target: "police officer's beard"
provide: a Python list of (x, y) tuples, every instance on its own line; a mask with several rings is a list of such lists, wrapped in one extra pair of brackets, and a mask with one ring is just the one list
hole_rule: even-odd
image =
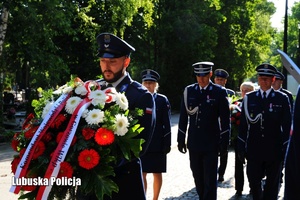
[(105, 80), (109, 83), (113, 83), (119, 80), (123, 75), (123, 67), (121, 70), (115, 73), (113, 73), (114, 75), (112, 79), (108, 80)]

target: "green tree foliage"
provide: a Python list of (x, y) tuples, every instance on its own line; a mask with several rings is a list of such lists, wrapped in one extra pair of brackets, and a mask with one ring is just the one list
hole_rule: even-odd
[[(263, 62), (281, 63), (276, 48), (282, 49), (282, 34), (271, 27), (270, 18), (275, 11), (274, 4), (265, 0), (208, 0), (204, 1), (182, 0), (74, 0), (54, 0), (50, 1), (30, 0), (6, 0), (0, 3), (0, 10), (5, 5), (9, 11), (8, 27), (2, 54), (0, 58), (0, 65), (7, 75), (6, 83), (12, 84), (16, 81), (23, 88), (27, 87), (34, 88), (41, 87), (45, 89), (63, 84), (73, 74), (80, 76), (81, 80), (95, 79), (100, 73), (97, 50), (96, 36), (102, 32), (111, 32), (123, 38), (135, 47), (137, 51), (132, 54), (132, 61), (129, 68), (130, 72), (134, 79), (141, 81), (140, 72), (147, 67), (157, 70), (161, 74), (160, 87), (160, 92), (166, 94), (170, 100), (174, 110), (179, 108), (183, 89), (186, 85), (196, 82), (193, 73), (192, 64), (201, 61), (211, 61), (215, 63), (215, 68), (225, 68), (231, 74), (227, 86), (236, 90), (244, 79), (253, 77), (256, 66)], [(299, 2), (293, 9), (289, 21), (289, 54), (296, 58), (297, 48), (297, 27), (299, 19)]]
[(229, 1), (231, 0), (222, 0), (222, 7), (221, 12), (225, 17), (224, 21), (218, 26), (218, 44), (215, 49), (215, 57), (214, 61), (216, 65), (215, 68), (224, 68), (229, 72), (230, 76), (226, 86), (235, 90), (239, 90), (239, 85), (243, 82), (245, 78), (250, 78), (254, 73), (256, 66), (262, 62), (267, 62), (269, 57), (270, 52), (269, 47), (271, 43), (273, 30), (270, 23), (270, 16), (275, 12), (275, 8), (273, 4), (264, 0), (249, 1), (245, 0)]

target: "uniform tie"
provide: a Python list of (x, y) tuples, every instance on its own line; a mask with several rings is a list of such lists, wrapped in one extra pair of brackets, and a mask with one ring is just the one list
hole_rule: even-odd
[(103, 90), (109, 87), (113, 87), (114, 86), (110, 83), (107, 83), (101, 86), (102, 91)]
[(266, 92), (264, 90), (263, 94), (263, 98), (266, 99), (267, 97), (266, 96)]
[(114, 86), (110, 83), (108, 83), (106, 87), (109, 88), (107, 87), (112, 87)]

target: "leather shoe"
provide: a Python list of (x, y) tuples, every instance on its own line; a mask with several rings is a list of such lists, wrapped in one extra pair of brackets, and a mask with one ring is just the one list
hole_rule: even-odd
[(239, 197), (242, 196), (242, 191), (236, 191), (236, 194), (235, 195)]

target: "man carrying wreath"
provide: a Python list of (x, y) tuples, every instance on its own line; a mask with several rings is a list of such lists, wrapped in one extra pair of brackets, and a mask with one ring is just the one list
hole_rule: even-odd
[[(124, 92), (129, 104), (129, 110), (133, 110), (136, 108), (142, 109), (144, 112), (143, 116), (138, 118), (140, 126), (145, 128), (139, 135), (145, 140), (142, 146), (141, 157), (146, 152), (152, 137), (155, 121), (155, 106), (153, 98), (146, 88), (136, 81), (134, 81), (126, 70), (130, 62), (130, 53), (136, 49), (120, 38), (110, 33), (102, 33), (97, 36), (97, 42), (99, 46), (98, 55), (100, 58), (100, 67), (103, 75), (103, 79), (99, 80), (99, 83), (104, 90), (107, 87), (114, 87), (119, 92)], [(121, 160), (115, 168), (115, 176), (111, 178), (119, 187), (119, 193), (113, 193), (111, 199), (137, 199), (144, 200), (146, 199), (144, 189), (142, 176), (141, 163), (139, 157), (130, 161)], [(96, 196), (92, 195), (78, 194), (76, 199), (96, 199)]]

